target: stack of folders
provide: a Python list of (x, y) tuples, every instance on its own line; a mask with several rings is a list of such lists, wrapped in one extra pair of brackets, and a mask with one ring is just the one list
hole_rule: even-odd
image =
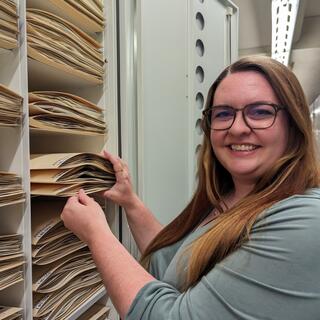
[(94, 29), (97, 31), (103, 31), (104, 25), (103, 8), (103, 4), (101, 0), (63, 0), (65, 1), (59, 0), (52, 0), (58, 3), (64, 2), (65, 3), (72, 7), (77, 11), (83, 15), (88, 19), (94, 24), (98, 26)]
[(109, 308), (104, 305), (97, 303), (90, 308), (81, 316), (77, 319), (80, 320), (105, 320), (109, 314), (110, 310), (110, 308)]
[(0, 238), (0, 290), (5, 289), (23, 280), (23, 271), (24, 259), (22, 249), (22, 237), (17, 234), (10, 234), (8, 235), (1, 235)]
[(12, 49), (18, 47), (18, 36), (19, 32), (18, 23), (17, 6), (15, 0), (1, 0), (0, 3), (0, 48), (8, 49)]
[(0, 84), (0, 126), (16, 126), (20, 125), (22, 116), (22, 108), (23, 98), (19, 95), (5, 86)]
[(90, 33), (102, 32), (104, 29), (104, 22), (103, 8), (104, 10), (103, 0), (45, 0), (47, 1), (39, 0), (30, 0), (32, 7), (49, 11), (64, 17), (69, 21), (74, 24), (78, 26), (87, 32)]
[(31, 173), (31, 195), (55, 196), (68, 197), (76, 194), (81, 188), (87, 193), (94, 193), (109, 189), (115, 184), (115, 174), (111, 163), (98, 154), (88, 153), (58, 153), (54, 154), (31, 155), (30, 165)]
[(22, 320), (22, 308), (5, 306), (0, 306), (0, 320)]
[(4, 172), (0, 171), (0, 207), (13, 204), (20, 203), (25, 201), (25, 194), (22, 188), (21, 179), (20, 177), (13, 173)]
[(87, 246), (66, 229), (57, 214), (55, 207), (51, 204), (43, 214), (37, 216), (37, 220), (33, 220), (32, 226), (33, 264), (33, 282), (34, 302), (33, 315), (34, 319), (51, 319), (58, 320), (67, 319), (74, 312), (80, 308), (93, 296), (99, 292), (104, 290), (102, 282)]
[(104, 63), (101, 45), (91, 37), (69, 22), (51, 13), (36, 9), (27, 9), (27, 28), (28, 56), (40, 62), (91, 82), (97, 84), (103, 84)]
[(29, 93), (29, 123), (31, 128), (48, 131), (69, 133), (74, 134), (103, 135), (106, 131), (106, 123), (105, 123), (102, 109), (90, 102), (80, 97), (68, 93), (52, 91), (41, 91)]

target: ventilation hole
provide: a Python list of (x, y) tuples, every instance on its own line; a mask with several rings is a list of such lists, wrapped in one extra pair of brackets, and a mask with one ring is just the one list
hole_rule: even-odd
[(278, 26), (276, 29), (276, 33), (278, 33)]
[(287, 21), (290, 22), (290, 15), (287, 16)]
[(202, 93), (200, 92), (199, 91), (196, 95), (196, 105), (199, 110), (201, 110), (203, 108), (204, 104), (204, 97)]
[(203, 132), (201, 126), (202, 119), (201, 121), (201, 119), (197, 119), (196, 124), (196, 133), (197, 131), (198, 135), (201, 135)]
[(289, 26), (287, 24), (286, 29), (286, 31), (289, 31)]
[(197, 12), (196, 17), (196, 22), (200, 30), (203, 30), (204, 28), (204, 19), (203, 15), (199, 12)]
[(277, 25), (279, 22), (279, 18), (277, 18), (276, 23)]
[(279, 5), (277, 8), (277, 14), (279, 14)]
[(200, 3), (203, 3), (205, 1), (203, 0), (199, 0)]
[(204, 71), (202, 67), (201, 66), (197, 66), (196, 71), (196, 76), (199, 82), (202, 83), (204, 80)]
[(288, 9), (290, 13), (292, 10), (292, 4), (290, 3)]
[(196, 50), (199, 56), (203, 56), (204, 54), (204, 45), (203, 43), (199, 38), (196, 42)]

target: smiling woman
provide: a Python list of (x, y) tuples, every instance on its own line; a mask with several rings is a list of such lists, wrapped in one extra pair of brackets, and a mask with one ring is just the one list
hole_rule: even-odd
[(202, 127), (205, 134), (198, 161), (198, 184), (194, 195), (188, 205), (176, 219), (163, 228), (133, 191), (127, 166), (118, 158), (106, 152), (105, 157), (112, 162), (117, 180), (115, 186), (104, 193), (105, 197), (124, 207), (133, 235), (142, 253), (142, 268), (126, 251), (111, 233), (102, 210), (96, 202), (81, 191), (78, 196), (69, 199), (62, 213), (64, 224), (88, 244), (112, 301), (122, 317), (131, 320), (226, 319), (268, 319), (319, 320), (320, 290), (320, 176), (308, 107), (301, 86), (291, 71), (278, 62), (269, 58), (252, 56), (240, 60), (226, 68), (212, 85), (208, 95), (202, 123)]
[[(234, 110), (238, 111), (244, 106), (243, 113), (235, 112), (231, 121), (223, 121), (224, 116), (217, 117), (214, 112), (217, 107), (213, 107), (213, 117), (211, 117), (211, 130), (210, 135), (212, 147), (215, 155), (222, 166), (231, 174), (234, 186), (234, 202), (237, 202), (247, 192), (250, 182), (252, 190), (260, 177), (272, 169), (276, 162), (283, 156), (288, 143), (288, 115), (283, 107), (279, 108), (279, 101), (271, 86), (264, 76), (255, 71), (245, 71), (241, 72), (236, 72), (231, 74), (221, 81), (215, 93), (213, 101), (213, 106), (234, 106)], [(266, 104), (260, 103), (267, 100)], [(228, 126), (225, 125), (229, 122)]]

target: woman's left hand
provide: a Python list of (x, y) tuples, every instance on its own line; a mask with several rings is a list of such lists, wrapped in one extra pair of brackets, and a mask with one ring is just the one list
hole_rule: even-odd
[(84, 242), (90, 246), (90, 242), (93, 240), (94, 236), (100, 233), (100, 232), (104, 233), (107, 231), (111, 232), (103, 211), (99, 204), (92, 198), (85, 194), (84, 190), (81, 189), (77, 195), (69, 198), (61, 214), (61, 219), (63, 220), (65, 227), (69, 229)]

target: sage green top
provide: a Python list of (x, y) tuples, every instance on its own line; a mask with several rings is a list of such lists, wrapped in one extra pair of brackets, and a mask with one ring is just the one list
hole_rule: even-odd
[[(253, 227), (249, 241), (218, 264), (193, 287), (185, 292), (180, 292), (179, 288), (185, 275), (185, 268), (188, 257), (184, 250), (188, 244), (205, 232), (214, 222), (196, 230), (175, 244), (161, 249), (154, 253), (151, 260), (150, 272), (157, 280), (146, 284), (138, 293), (126, 317), (127, 320), (209, 320), (316, 320), (320, 320), (320, 189), (311, 189), (303, 195), (298, 195), (290, 197), (277, 203), (260, 215)], [(177, 261), (183, 264), (177, 267)]]

